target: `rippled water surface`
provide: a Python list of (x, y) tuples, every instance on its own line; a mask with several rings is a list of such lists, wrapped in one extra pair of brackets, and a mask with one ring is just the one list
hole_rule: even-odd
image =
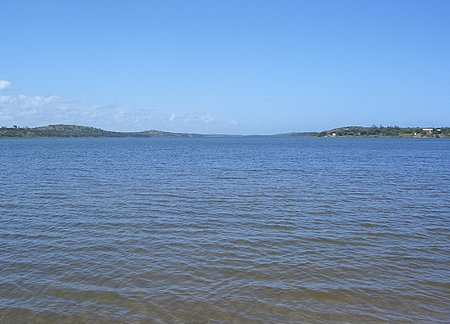
[(106, 323), (117, 322), (184, 323), (415, 322), (450, 323), (450, 140), (269, 138), (144, 139), (41, 139), (0, 141), (0, 323)]

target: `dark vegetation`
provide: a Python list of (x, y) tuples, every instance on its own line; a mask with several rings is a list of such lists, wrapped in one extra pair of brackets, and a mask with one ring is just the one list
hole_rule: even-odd
[(375, 126), (369, 127), (351, 126), (349, 127), (343, 127), (321, 132), (317, 135), (320, 137), (331, 137), (354, 136), (388, 137), (429, 137), (431, 138), (450, 137), (450, 128), (421, 128), (417, 127), (403, 128), (396, 126)]
[[(202, 137), (209, 136), (207, 137), (226, 136), (224, 135), (204, 135), (184, 133), (176, 133), (153, 130), (138, 132), (121, 132), (109, 131), (97, 128), (91, 127), (72, 125), (64, 125), (60, 124), (33, 128), (13, 126), (14, 127), (0, 127), (0, 138), (11, 137), (33, 138), (34, 137)], [(354, 126), (350, 126), (319, 132), (298, 132), (274, 135), (275, 136), (283, 136), (296, 137), (307, 136), (330, 137), (405, 137), (428, 138), (439, 138), (450, 137), (450, 128), (421, 128), (417, 127), (403, 128), (396, 126), (374, 126), (370, 127)]]
[(0, 137), (25, 137), (23, 138), (32, 137), (187, 137), (200, 136), (195, 134), (177, 133), (165, 132), (154, 130), (139, 132), (120, 132), (108, 131), (97, 128), (91, 127), (72, 125), (50, 125), (48, 126), (31, 128), (14, 126), (12, 127), (0, 127)]

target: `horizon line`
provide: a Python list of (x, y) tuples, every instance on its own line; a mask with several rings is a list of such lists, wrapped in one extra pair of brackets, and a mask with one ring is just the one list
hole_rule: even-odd
[(349, 125), (313, 131), (288, 131), (284, 132), (259, 134), (231, 133), (205, 133), (177, 131), (169, 131), (158, 129), (151, 129), (127, 131), (112, 130), (99, 127), (76, 124), (53, 123), (45, 125), (29, 127), (30, 126), (21, 126), (17, 124), (12, 125), (11, 127), (1, 125), (0, 128), (7, 129), (34, 129), (55, 126), (64, 126), (81, 127), (97, 129), (103, 131), (110, 132), (127, 134), (151, 132), (157, 132), (175, 134), (195, 135), (206, 136), (275, 136), (279, 135), (302, 134), (318, 134), (324, 132), (328, 132), (339, 129), (360, 127), (361, 128), (382, 128), (419, 129), (427, 129), (450, 128), (446, 126), (433, 127), (429, 126), (412, 126), (386, 125), (376, 125), (374, 124), (370, 126), (358, 125)]

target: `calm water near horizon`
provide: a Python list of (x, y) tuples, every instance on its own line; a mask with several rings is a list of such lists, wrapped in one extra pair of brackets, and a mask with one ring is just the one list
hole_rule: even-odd
[(232, 137), (228, 138), (74, 139), (30, 139), (0, 140), (0, 323), (268, 323), (337, 322), (350, 323), (375, 322), (450, 323), (450, 140), (382, 139), (324, 139), (310, 138)]

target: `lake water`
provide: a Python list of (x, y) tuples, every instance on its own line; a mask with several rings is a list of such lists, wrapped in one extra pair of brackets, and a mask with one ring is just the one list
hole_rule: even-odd
[(137, 139), (56, 139), (0, 140), (0, 323), (121, 323), (204, 323), (395, 322), (450, 323), (450, 140), (378, 139), (332, 139), (249, 137), (245, 138)]

